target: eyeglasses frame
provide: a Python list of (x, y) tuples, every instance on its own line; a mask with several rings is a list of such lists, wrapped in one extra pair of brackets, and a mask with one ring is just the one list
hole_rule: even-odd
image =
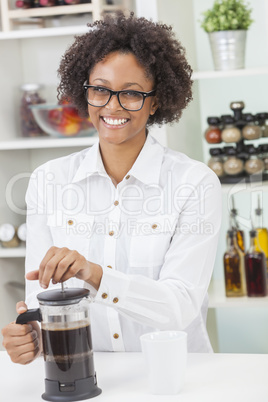
[[(145, 99), (148, 97), (154, 96), (156, 94), (156, 90), (153, 90), (148, 92), (133, 90), (126, 90), (114, 91), (108, 88), (100, 86), (90, 85), (84, 83), (83, 86), (84, 91), (86, 100), (89, 105), (95, 107), (103, 107), (107, 105), (114, 94), (117, 98), (118, 102), (123, 109), (129, 111), (138, 111), (142, 109), (144, 105)], [(121, 103), (119, 97), (120, 93), (129, 92), (133, 92), (141, 94), (143, 96), (143, 100), (142, 104), (140, 108), (134, 110), (125, 108)], [(89, 102), (86, 96), (86, 92), (88, 88), (93, 88), (102, 88), (110, 92), (110, 94), (109, 98), (105, 104), (100, 106), (94, 105)]]

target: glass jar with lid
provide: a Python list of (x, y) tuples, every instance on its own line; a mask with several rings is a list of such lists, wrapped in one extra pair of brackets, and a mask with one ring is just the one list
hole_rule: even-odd
[(262, 144), (258, 146), (258, 152), (260, 156), (260, 157), (263, 161), (264, 165), (264, 172), (267, 173), (268, 173), (268, 144)]
[(222, 177), (224, 175), (223, 164), (223, 153), (221, 149), (219, 148), (213, 148), (209, 150), (211, 157), (208, 162), (208, 166), (215, 172), (218, 177)]
[(220, 119), (217, 117), (208, 117), (207, 120), (207, 122), (209, 126), (206, 130), (205, 133), (205, 138), (208, 143), (213, 144), (221, 143), (221, 130), (219, 127), (220, 123)]
[(268, 113), (264, 112), (260, 113), (257, 113), (255, 117), (258, 122), (259, 126), (261, 127), (262, 133), (262, 137), (268, 137)]
[(238, 142), (241, 138), (241, 131), (239, 128), (235, 126), (235, 118), (230, 115), (222, 115), (222, 120), (224, 127), (221, 134), (222, 141), (227, 142), (225, 143), (230, 143), (234, 142), (234, 143)]
[(225, 147), (225, 154), (227, 158), (224, 163), (223, 166), (224, 172), (228, 175), (235, 176), (233, 175), (238, 175), (242, 173), (244, 169), (244, 163), (242, 159), (238, 158), (236, 149), (233, 147)]
[(29, 107), (30, 105), (37, 104), (45, 103), (45, 100), (41, 97), (39, 93), (41, 86), (37, 84), (26, 84), (21, 86), (21, 89), (23, 93), (21, 100), (20, 110), (21, 132), (24, 137), (34, 137), (47, 135), (38, 125), (35, 120), (31, 110)]
[(246, 124), (243, 128), (242, 130), (242, 134), (243, 138), (248, 140), (252, 140), (260, 138), (262, 134), (262, 130), (260, 126), (256, 124), (255, 123), (255, 119), (253, 115), (249, 113), (243, 115), (243, 117), (246, 122)]
[(264, 170), (264, 163), (259, 154), (258, 151), (253, 145), (248, 145), (250, 146), (247, 146), (248, 159), (247, 160), (245, 163), (245, 170), (249, 175), (262, 173)]

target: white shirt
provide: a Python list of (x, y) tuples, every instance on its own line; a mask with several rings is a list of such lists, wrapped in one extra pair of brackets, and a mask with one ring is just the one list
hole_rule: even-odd
[[(102, 266), (103, 276), (98, 291), (80, 280), (73, 278), (69, 280), (67, 286), (84, 287), (90, 289), (93, 301), (90, 305), (91, 325), (94, 351), (140, 351), (139, 336), (144, 333), (159, 330), (185, 330), (188, 334), (188, 351), (193, 352), (207, 352), (212, 350), (206, 330), (206, 317), (208, 301), (207, 290), (213, 269), (221, 218), (221, 190), (218, 178), (205, 164), (191, 159), (185, 155), (161, 146), (149, 133), (146, 141), (134, 164), (124, 179), (115, 187), (105, 170), (99, 150), (99, 144), (72, 155), (47, 162), (33, 172), (26, 195), (27, 209), (27, 239), (26, 272), (37, 269), (46, 252), (52, 246), (74, 248), (89, 260)], [(43, 290), (37, 281), (26, 281), (26, 302), (30, 308), (37, 306), (36, 294)]]

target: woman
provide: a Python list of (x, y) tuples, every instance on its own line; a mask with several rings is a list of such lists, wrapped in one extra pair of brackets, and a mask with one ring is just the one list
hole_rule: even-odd
[[(94, 22), (92, 30), (76, 39), (73, 45), (66, 51), (59, 68), (60, 81), (59, 96), (70, 99), (84, 116), (89, 114), (99, 136), (99, 143), (89, 149), (45, 163), (33, 173), (26, 195), (28, 214), (27, 218), (26, 301), (17, 304), (18, 314), (36, 305), (36, 294), (49, 287), (57, 286), (65, 280), (69, 287), (77, 286), (89, 288), (94, 302), (91, 307), (93, 346), (95, 350), (126, 351), (140, 351), (139, 335), (154, 330), (185, 330), (188, 334), (188, 349), (191, 353), (212, 351), (206, 330), (207, 290), (212, 273), (220, 224), (221, 191), (217, 177), (202, 163), (192, 160), (185, 155), (163, 147), (148, 133), (149, 125), (176, 122), (192, 98), (191, 87), (191, 69), (186, 60), (184, 50), (169, 27), (140, 18), (119, 14), (114, 17), (106, 16), (104, 21)], [(41, 347), (39, 326), (35, 323), (21, 326), (12, 323), (3, 328), (4, 344), (13, 361), (25, 364), (31, 361), (40, 353)]]

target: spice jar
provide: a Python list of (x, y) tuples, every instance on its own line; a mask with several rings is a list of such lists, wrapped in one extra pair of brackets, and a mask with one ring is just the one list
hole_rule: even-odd
[(243, 128), (242, 130), (242, 134), (243, 138), (248, 140), (252, 140), (260, 138), (262, 134), (262, 130), (260, 126), (255, 124), (254, 118), (252, 114), (248, 113), (243, 115), (243, 117), (246, 122), (246, 124)]
[(0, 225), (0, 241), (2, 246), (7, 248), (16, 247), (19, 245), (19, 240), (16, 231), (15, 227), (12, 224), (6, 223)]
[(222, 131), (221, 135), (222, 141), (227, 142), (225, 143), (238, 142), (241, 138), (241, 131), (235, 126), (235, 122), (234, 118), (230, 115), (225, 115), (223, 116), (222, 117), (222, 121), (224, 125), (224, 129)]
[(263, 145), (259, 145), (258, 150), (261, 155), (261, 159), (263, 160), (264, 164), (264, 172), (267, 173), (268, 173), (268, 144), (261, 144)]
[(257, 113), (255, 117), (258, 122), (259, 126), (261, 127), (262, 133), (262, 137), (268, 137), (268, 113), (264, 112), (260, 113)]
[(228, 175), (237, 175), (243, 172), (244, 167), (244, 163), (243, 160), (237, 157), (237, 152), (234, 147), (225, 147), (225, 154), (227, 158), (223, 165), (224, 172)]
[(223, 164), (223, 154), (221, 149), (219, 148), (213, 148), (209, 150), (211, 157), (208, 162), (208, 166), (215, 172), (218, 177), (222, 177), (224, 175)]
[(245, 163), (245, 170), (249, 175), (253, 174), (262, 173), (264, 169), (264, 163), (262, 159), (260, 158), (256, 148), (252, 145), (249, 145), (247, 148), (247, 153), (248, 151), (249, 158)]
[(219, 127), (220, 123), (220, 119), (216, 117), (208, 117), (207, 120), (209, 126), (205, 132), (205, 138), (208, 143), (213, 144), (221, 143), (221, 131)]
[(40, 96), (38, 92), (41, 87), (37, 84), (26, 84), (21, 87), (21, 89), (23, 92), (20, 109), (21, 127), (21, 131), (23, 136), (28, 137), (33, 137), (47, 135), (43, 131), (38, 125), (35, 120), (31, 110), (30, 110), (29, 106), (35, 104), (45, 103), (45, 100)]

